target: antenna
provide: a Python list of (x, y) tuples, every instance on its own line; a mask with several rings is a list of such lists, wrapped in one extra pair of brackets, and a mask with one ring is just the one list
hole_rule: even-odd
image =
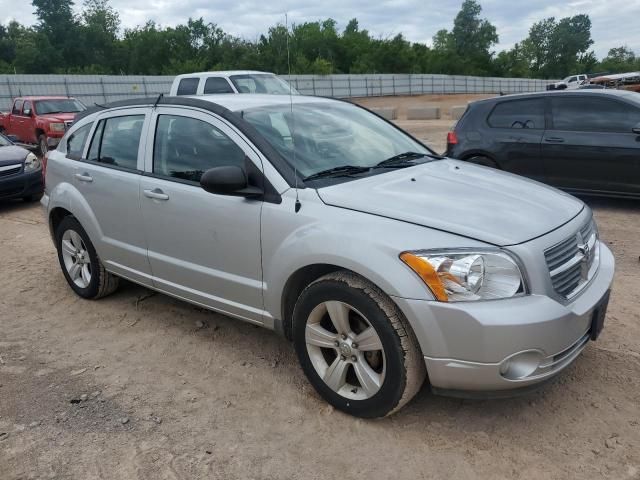
[(289, 40), (288, 13), (285, 13), (285, 25), (287, 33), (286, 41), (287, 55), (288, 78), (289, 90), (290, 109), (292, 126), (291, 127), (291, 133), (293, 148), (294, 179), (295, 185), (295, 193), (296, 197), (295, 204), (295, 212), (298, 213), (301, 207), (301, 203), (299, 200), (298, 188), (297, 167), (295, 141), (295, 118), (293, 108), (293, 98), (291, 80), (290, 78), (291, 74), (290, 51)]

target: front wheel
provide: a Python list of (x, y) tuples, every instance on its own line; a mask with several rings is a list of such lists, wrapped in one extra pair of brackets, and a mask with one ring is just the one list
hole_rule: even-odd
[(337, 272), (326, 275), (314, 282), (303, 291), (296, 303), (293, 316), (293, 338), (298, 357), (306, 376), (321, 396), (333, 406), (354, 416), (370, 418), (386, 416), (400, 409), (418, 392), (426, 376), (425, 365), (414, 335), (406, 320), (395, 304), (378, 288), (363, 278), (350, 272)]
[(43, 156), (47, 153), (49, 149), (46, 135), (42, 134), (38, 136), (38, 144), (40, 155)]

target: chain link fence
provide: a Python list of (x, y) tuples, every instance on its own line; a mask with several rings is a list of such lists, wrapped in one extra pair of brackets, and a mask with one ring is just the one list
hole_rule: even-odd
[[(530, 92), (543, 90), (553, 81), (532, 79), (441, 75), (437, 74), (363, 74), (361, 75), (300, 75), (282, 76), (287, 80), (302, 94), (341, 98), (358, 97), (433, 94), (486, 94)], [(109, 76), (87, 75), (0, 75), (0, 110), (9, 110), (14, 97), (28, 95), (60, 95), (73, 96), (88, 105), (107, 103), (113, 101), (168, 93), (174, 76)]]

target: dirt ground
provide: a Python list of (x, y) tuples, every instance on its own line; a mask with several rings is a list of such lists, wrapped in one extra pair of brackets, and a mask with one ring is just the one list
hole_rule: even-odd
[(389, 479), (640, 479), (640, 259), (640, 202), (585, 199), (594, 209), (603, 239), (612, 247), (617, 261), (617, 274), (603, 337), (588, 346), (576, 363), (550, 384), (525, 397), (495, 401), (473, 401), (436, 397), (424, 388), (411, 403), (391, 418), (369, 421), (352, 418), (330, 408), (306, 382), (289, 343), (271, 332), (210, 312), (127, 283), (116, 294), (94, 303), (76, 297), (64, 280), (38, 204), (0, 203), (0, 479), (152, 479)]

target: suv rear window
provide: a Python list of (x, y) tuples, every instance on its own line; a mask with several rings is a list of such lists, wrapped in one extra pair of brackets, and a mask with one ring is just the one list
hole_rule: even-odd
[(498, 128), (507, 128), (520, 129), (524, 128), (533, 129), (545, 129), (545, 120), (544, 103), (542, 99), (526, 99), (524, 100), (518, 100), (504, 101), (497, 104), (489, 115), (488, 122), (491, 127)]
[(177, 96), (186, 95), (196, 95), (199, 82), (199, 78), (183, 78), (179, 83), (177, 91)]
[(219, 77), (210, 77), (206, 79), (203, 93), (206, 94), (229, 93), (234, 93), (229, 83), (225, 78)]

